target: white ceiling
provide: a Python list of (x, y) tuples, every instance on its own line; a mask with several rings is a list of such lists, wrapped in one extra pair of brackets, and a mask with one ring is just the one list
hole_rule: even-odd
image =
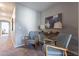
[(47, 9), (54, 4), (58, 3), (56, 2), (21, 2), (17, 4), (20, 4), (26, 7), (36, 10), (36, 11), (40, 11), (40, 12), (45, 10), (46, 9)]
[(0, 17), (11, 17), (13, 12), (14, 6), (14, 4), (12, 3), (7, 3), (9, 2), (6, 3), (5, 1), (4, 3), (0, 3)]

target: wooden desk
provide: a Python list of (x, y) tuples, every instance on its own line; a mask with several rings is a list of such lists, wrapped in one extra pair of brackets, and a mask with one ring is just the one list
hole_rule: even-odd
[(43, 30), (43, 32), (46, 38), (45, 41), (45, 43), (51, 45), (55, 45), (56, 43), (57, 35), (60, 33), (61, 29), (45, 29), (47, 30)]

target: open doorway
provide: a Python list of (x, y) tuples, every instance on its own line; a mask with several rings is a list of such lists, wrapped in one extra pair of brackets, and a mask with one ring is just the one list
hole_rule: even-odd
[(1, 21), (0, 23), (1, 35), (2, 36), (8, 36), (9, 34), (10, 27), (9, 26), (9, 22)]
[[(3, 2), (1, 2), (0, 5), (0, 52), (2, 48), (3, 49), (6, 50), (8, 46), (9, 48), (12, 47), (13, 47), (14, 39), (14, 35), (15, 31), (14, 28), (15, 20), (14, 22), (15, 18), (14, 20), (15, 12), (14, 11), (15, 7), (15, 3)], [(12, 20), (13, 18), (13, 22)], [(13, 15), (13, 13), (14, 13), (14, 14)]]
[(0, 35), (2, 39), (8, 39), (9, 34), (10, 30), (9, 22), (5, 21), (0, 21), (0, 32), (1, 34)]
[(6, 42), (7, 43), (8, 42), (10, 31), (10, 25), (8, 21), (0, 21), (0, 45), (3, 46), (7, 46)]

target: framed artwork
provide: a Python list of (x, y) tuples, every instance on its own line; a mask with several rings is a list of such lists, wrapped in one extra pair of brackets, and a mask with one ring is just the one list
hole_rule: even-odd
[(50, 16), (45, 18), (45, 22), (46, 28), (50, 28), (48, 29), (53, 28), (62, 28), (62, 13), (60, 13), (54, 16)]

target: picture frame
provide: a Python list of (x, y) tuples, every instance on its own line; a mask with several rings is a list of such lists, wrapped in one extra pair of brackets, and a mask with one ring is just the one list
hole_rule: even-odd
[[(58, 13), (57, 15), (51, 16), (45, 18), (45, 25), (47, 26), (44, 26), (48, 29), (55, 28), (53, 27), (57, 28), (57, 27), (60, 28), (62, 28), (63, 23), (62, 25), (62, 13)], [(55, 26), (55, 22), (56, 24), (57, 22), (61, 24), (58, 24), (61, 25), (61, 27), (59, 27), (57, 26), (58, 27)]]

